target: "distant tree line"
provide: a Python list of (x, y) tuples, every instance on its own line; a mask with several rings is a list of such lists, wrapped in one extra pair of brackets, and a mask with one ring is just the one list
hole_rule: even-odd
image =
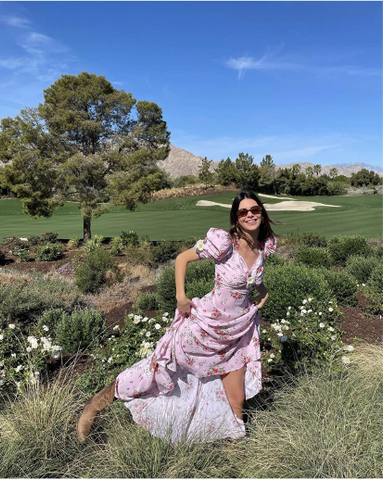
[(214, 173), (209, 170), (211, 162), (205, 158), (201, 164), (198, 177), (189, 175), (178, 178), (175, 182), (180, 186), (196, 183), (200, 179), (206, 186), (216, 184), (227, 186), (233, 185), (237, 188), (250, 188), (262, 193), (295, 195), (300, 196), (325, 195), (339, 195), (346, 194), (348, 186), (373, 188), (383, 184), (383, 178), (373, 171), (363, 169), (349, 177), (338, 175), (337, 168), (332, 168), (328, 174), (321, 174), (321, 165), (317, 164), (312, 167), (307, 167), (303, 173), (299, 164), (295, 164), (290, 168), (277, 169), (271, 155), (265, 155), (259, 165), (255, 164), (253, 156), (246, 153), (240, 153), (234, 162), (229, 157), (220, 161), (218, 167)]

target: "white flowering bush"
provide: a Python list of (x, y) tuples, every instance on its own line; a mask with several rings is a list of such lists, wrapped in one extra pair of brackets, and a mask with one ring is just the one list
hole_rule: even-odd
[(263, 358), (264, 364), (285, 367), (295, 370), (300, 370), (304, 365), (307, 370), (329, 363), (337, 355), (341, 354), (343, 344), (341, 340), (341, 334), (339, 320), (341, 313), (334, 301), (325, 301), (309, 297), (304, 299), (299, 307), (288, 306), (283, 319), (277, 319), (266, 329), (262, 330), (261, 335), (262, 346), (265, 351)]
[(121, 371), (142, 359), (151, 355), (155, 348), (158, 340), (164, 335), (172, 320), (167, 313), (160, 314), (155, 318), (150, 318), (136, 314), (130, 314), (125, 317), (125, 327), (121, 328), (117, 325), (113, 327), (114, 333), (107, 340), (106, 344), (101, 344), (91, 353), (91, 357), (95, 360), (94, 366), (90, 371), (80, 375), (77, 383), (82, 388), (90, 393), (96, 392), (106, 384), (106, 379), (114, 379)]
[(4, 328), (0, 329), (0, 388), (6, 388), (11, 385), (15, 385), (19, 388), (27, 382), (37, 382), (40, 374), (46, 367), (46, 360), (49, 358), (59, 358), (62, 350), (62, 346), (54, 344), (50, 336), (49, 327), (44, 325), (41, 330), (37, 330), (34, 335), (27, 335), (22, 332), (16, 323), (10, 323)]

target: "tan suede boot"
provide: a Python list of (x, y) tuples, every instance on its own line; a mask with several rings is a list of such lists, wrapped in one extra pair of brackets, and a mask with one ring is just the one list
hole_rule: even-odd
[(88, 436), (97, 413), (107, 406), (113, 402), (115, 394), (115, 380), (106, 387), (99, 392), (86, 402), (83, 413), (81, 415), (77, 425), (77, 431), (78, 437), (81, 442), (84, 442)]

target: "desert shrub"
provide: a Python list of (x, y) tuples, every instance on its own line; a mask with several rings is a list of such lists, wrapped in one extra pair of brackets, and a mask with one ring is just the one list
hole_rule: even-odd
[(372, 247), (374, 256), (382, 259), (383, 257), (383, 246), (382, 244), (377, 246)]
[(22, 240), (18, 237), (14, 236), (5, 239), (3, 243), (8, 247), (10, 254), (16, 256), (18, 262), (26, 262), (30, 259), (28, 242)]
[(124, 247), (135, 247), (139, 246), (139, 238), (138, 234), (134, 231), (122, 231), (121, 235), (120, 236), (122, 240)]
[(76, 269), (75, 274), (76, 278), (75, 283), (82, 292), (94, 292), (101, 288), (106, 281), (106, 272), (113, 267), (114, 263), (111, 253), (103, 248), (100, 244), (99, 246), (95, 247), (84, 257), (82, 261)]
[(333, 265), (345, 266), (348, 257), (356, 255), (369, 256), (373, 254), (373, 250), (366, 238), (359, 235), (349, 235), (347, 236), (334, 236), (329, 239), (327, 247)]
[(274, 253), (276, 254), (268, 256), (264, 263), (264, 265), (265, 265), (269, 266), (267, 268), (271, 266), (276, 266), (283, 265), (287, 264), (287, 263), (286, 259), (282, 256), (278, 254)]
[(368, 313), (376, 315), (383, 315), (383, 267), (382, 263), (378, 263), (373, 270), (367, 283), (363, 293), (364, 297), (368, 300), (368, 304), (365, 308)]
[(80, 350), (87, 348), (91, 345), (103, 343), (106, 336), (106, 327), (103, 314), (97, 310), (85, 308), (81, 310), (75, 310), (70, 314), (63, 312), (56, 326), (55, 333), (56, 340), (66, 353), (73, 354)]
[(152, 266), (153, 264), (152, 249), (148, 248), (141, 248), (129, 247), (125, 249), (126, 259), (127, 263), (131, 265), (139, 265)]
[(21, 247), (16, 247), (12, 250), (12, 254), (17, 257), (17, 261), (20, 262), (28, 262), (30, 258), (30, 253), (29, 249), (25, 246)]
[(123, 240), (120, 238), (122, 237), (114, 237), (111, 241), (110, 243), (111, 247), (110, 251), (112, 255), (116, 256), (120, 255), (121, 251), (123, 247)]
[(330, 287), (322, 274), (315, 269), (303, 266), (282, 265), (271, 268), (265, 268), (264, 275), (264, 282), (269, 293), (269, 297), (262, 310), (262, 316), (264, 320), (271, 322), (279, 318), (283, 318), (288, 305), (294, 308), (298, 308), (304, 298), (315, 297), (319, 301), (326, 301), (334, 300)]
[(42, 233), (42, 243), (55, 243), (57, 239), (58, 235), (58, 233), (52, 232), (45, 232), (47, 233)]
[(27, 382), (34, 382), (38, 381), (40, 373), (46, 369), (46, 361), (48, 357), (56, 358), (60, 357), (62, 348), (58, 345), (53, 344), (48, 327), (39, 332), (30, 332), (35, 334), (26, 335), (22, 330), (18, 324), (10, 323), (0, 328), (0, 388), (7, 389), (15, 385), (19, 387)]
[(347, 193), (348, 189), (346, 188), (349, 186), (344, 183), (335, 181), (332, 181), (327, 183), (327, 187), (328, 195), (344, 195)]
[(69, 250), (73, 250), (78, 248), (79, 246), (80, 241), (78, 237), (72, 237), (67, 243), (67, 249)]
[(102, 247), (102, 242), (104, 241), (104, 237), (100, 235), (95, 235), (92, 239), (85, 242), (83, 246), (83, 249), (87, 254), (92, 252)]
[(35, 246), (41, 244), (41, 238), (37, 235), (29, 235), (28, 238), (28, 244), (31, 246)]
[(311, 247), (304, 244), (299, 246), (295, 249), (294, 256), (294, 263), (297, 264), (301, 263), (313, 267), (330, 267), (330, 260), (327, 249), (323, 247)]
[(66, 282), (60, 280), (47, 277), (39, 273), (19, 274), (13, 272), (8, 274), (0, 273), (0, 316), (5, 317), (8, 321), (17, 319), (30, 322), (37, 318), (44, 310), (52, 308), (63, 308), (70, 311), (79, 300), (79, 292)]
[(37, 329), (40, 331), (49, 331), (51, 334), (55, 332), (57, 326), (60, 321), (62, 316), (66, 311), (62, 308), (50, 308), (52, 309), (45, 310), (39, 318), (37, 322)]
[(371, 257), (366, 257), (356, 255), (348, 257), (346, 264), (346, 271), (353, 276), (356, 280), (358, 284), (365, 283), (367, 282), (372, 272), (377, 264), (377, 258), (373, 256)]
[(142, 235), (139, 240), (139, 244), (140, 248), (149, 249), (152, 245), (150, 238), (148, 235)]
[(283, 244), (287, 244), (296, 245), (302, 244), (311, 247), (324, 247), (328, 244), (326, 238), (316, 233), (310, 232), (301, 232), (303, 233), (295, 232), (289, 232), (284, 238)]
[(63, 250), (62, 245), (58, 244), (51, 243), (47, 243), (43, 245), (42, 245), (37, 249), (36, 254), (36, 259), (39, 261), (52, 261), (56, 260), (62, 256)]
[(191, 237), (186, 237), (182, 239), (179, 243), (178, 248), (178, 252), (180, 253), (191, 248), (193, 248), (199, 239), (200, 238), (193, 236), (189, 236)]
[(194, 175), (183, 175), (173, 180), (173, 186), (176, 188), (184, 187), (188, 185), (194, 185), (199, 183), (200, 181), (199, 177)]
[(166, 263), (170, 260), (174, 260), (177, 255), (179, 250), (177, 242), (172, 240), (164, 240), (160, 244), (153, 248), (152, 252), (152, 256), (154, 265), (158, 265)]
[[(188, 264), (185, 282), (185, 291), (188, 298), (198, 297), (200, 298), (210, 291), (211, 291), (214, 285), (214, 278), (215, 266), (213, 261), (199, 261)], [(161, 308), (168, 312), (173, 312), (175, 309), (177, 304), (175, 296), (176, 292), (174, 273), (174, 267), (169, 267), (163, 271), (157, 283), (157, 293)]]
[(318, 269), (318, 273), (321, 274), (328, 284), (333, 296), (336, 300), (338, 304), (345, 306), (353, 306), (357, 305), (357, 299), (356, 295), (357, 291), (357, 284), (355, 279), (346, 270), (338, 271), (330, 270), (323, 268), (320, 269)]
[(159, 304), (157, 296), (155, 292), (143, 292), (143, 293), (139, 295), (134, 304), (134, 306), (135, 310), (139, 311), (148, 310), (156, 310), (159, 308)]
[(341, 345), (341, 334), (339, 320), (341, 313), (333, 302), (324, 299), (320, 301), (312, 297), (304, 298), (298, 308), (287, 305), (283, 318), (276, 319), (268, 328), (262, 331), (261, 340), (263, 347), (269, 353), (263, 356), (263, 364), (271, 365), (297, 372), (303, 369), (307, 371), (333, 362), (335, 355), (339, 353)]

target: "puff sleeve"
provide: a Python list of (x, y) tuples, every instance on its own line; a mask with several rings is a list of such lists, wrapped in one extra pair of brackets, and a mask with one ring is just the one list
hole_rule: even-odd
[(231, 237), (229, 233), (221, 229), (217, 228), (211, 228), (207, 233), (207, 235), (204, 240), (199, 240), (195, 245), (194, 249), (196, 253), (200, 259), (213, 259), (217, 262), (219, 262), (226, 258), (228, 254), (232, 252), (232, 241)]
[(277, 245), (277, 240), (275, 236), (271, 236), (266, 239), (263, 250), (264, 258), (265, 259), (270, 255), (275, 252)]

